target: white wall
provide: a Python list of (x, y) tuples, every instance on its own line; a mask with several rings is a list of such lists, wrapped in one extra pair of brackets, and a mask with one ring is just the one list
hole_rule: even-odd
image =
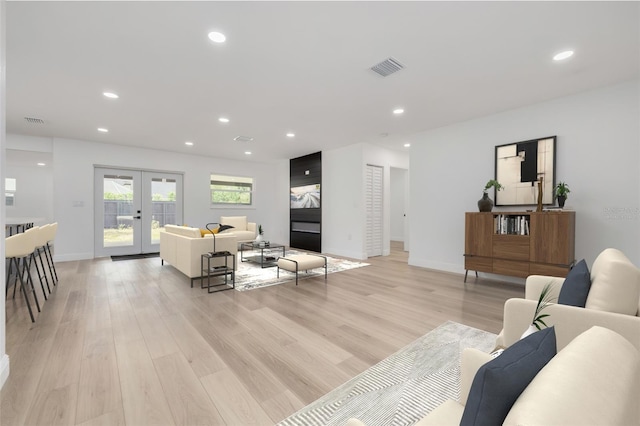
[(15, 204), (6, 208), (6, 213), (7, 217), (35, 217), (43, 219), (35, 225), (41, 225), (53, 222), (53, 172), (51, 164), (41, 168), (35, 164), (29, 165), (15, 165), (11, 164), (10, 160), (7, 160), (6, 167), (6, 177), (15, 178), (17, 183), (15, 197)]
[(408, 169), (409, 157), (406, 152), (394, 151), (367, 144), (355, 144), (347, 147), (323, 152), (323, 196), (322, 251), (327, 253), (359, 259), (367, 259), (365, 235), (366, 230), (365, 189), (365, 168), (367, 164), (383, 167), (383, 255), (390, 254), (390, 218), (391, 214), (390, 185), (390, 171), (391, 167)]
[[(184, 172), (184, 223), (195, 226), (204, 226), (207, 222), (218, 221), (221, 215), (247, 215), (249, 220), (262, 224), (270, 240), (278, 242), (288, 242), (288, 227), (282, 228), (282, 217), (288, 214), (287, 186), (279, 189), (278, 180), (282, 180), (282, 165), (245, 162), (105, 144), (56, 138), (53, 143), (54, 218), (59, 224), (56, 240), (56, 261), (93, 258), (94, 253), (93, 229), (94, 224), (93, 187), (94, 165), (99, 165), (179, 172)], [(255, 181), (254, 206), (246, 209), (211, 209), (209, 203), (209, 176), (211, 172), (254, 177)]]
[(572, 190), (566, 206), (576, 210), (576, 259), (586, 259), (589, 266), (601, 250), (610, 246), (622, 250), (636, 265), (640, 264), (640, 82), (636, 80), (615, 86), (588, 92), (422, 133), (414, 137), (411, 150), (410, 187), (411, 211), (410, 219), (412, 234), (409, 264), (463, 273), (464, 231), (464, 212), (477, 210), (477, 200), (481, 197), (484, 184), (494, 176), (494, 146), (557, 134), (556, 180), (566, 181)]
[(392, 167), (390, 170), (390, 237), (392, 241), (399, 241), (404, 242), (405, 238), (404, 232), (405, 216), (406, 213), (405, 206), (407, 196), (406, 191), (406, 181), (408, 178), (408, 170)]
[[(0, 216), (4, 224), (5, 212), (4, 192), (5, 172), (5, 145), (6, 123), (6, 58), (6, 17), (5, 8), (6, 4), (5, 0), (0, 0), (0, 182), (0, 194), (2, 194), (2, 201), (0, 204)], [(0, 304), (0, 390), (9, 376), (9, 358), (6, 351), (5, 303)], [(5, 252), (5, 245), (4, 230), (3, 236), (0, 240), (0, 257), (4, 258)], [(0, 277), (5, 277), (5, 262), (0, 262)]]

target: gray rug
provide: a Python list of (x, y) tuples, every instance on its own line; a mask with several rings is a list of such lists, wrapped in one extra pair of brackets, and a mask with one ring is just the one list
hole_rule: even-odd
[(412, 425), (449, 398), (458, 401), (460, 394), (460, 371), (459, 362), (462, 350), (468, 347), (473, 347), (486, 352), (492, 351), (497, 335), (450, 321), (440, 326), (357, 376), (331, 392), (280, 422), (278, 426), (321, 425), (331, 425), (342, 426), (352, 417), (357, 418), (369, 426), (382, 425)]
[[(257, 263), (238, 261), (238, 268), (236, 275), (235, 289), (238, 291), (245, 291), (284, 283), (295, 280), (295, 274), (281, 269), (279, 279), (277, 276), (277, 267), (261, 268)], [(327, 256), (327, 274), (368, 266), (367, 263), (358, 262), (335, 258)], [(301, 285), (301, 280), (316, 276), (324, 276), (324, 268), (317, 268), (307, 272), (303, 271), (299, 273), (299, 285)], [(292, 250), (287, 250), (286, 255), (303, 254), (303, 252)]]

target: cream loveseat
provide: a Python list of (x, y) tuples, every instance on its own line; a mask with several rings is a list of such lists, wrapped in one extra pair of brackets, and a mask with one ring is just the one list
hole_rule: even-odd
[(233, 226), (233, 228), (221, 232), (220, 234), (227, 234), (232, 233), (236, 235), (237, 241), (239, 243), (250, 242), (255, 240), (257, 235), (256, 230), (257, 230), (256, 223), (248, 222), (246, 216), (220, 216), (220, 225), (226, 225)]
[[(590, 273), (590, 286), (584, 307), (554, 304), (545, 308), (543, 313), (550, 314), (545, 320), (546, 325), (555, 326), (559, 349), (584, 331), (595, 325), (608, 328), (620, 334), (640, 350), (640, 271), (620, 250), (609, 248), (601, 252), (593, 263)], [(565, 283), (565, 278), (533, 275), (527, 278), (525, 285), (525, 299), (510, 299), (505, 303), (503, 329), (497, 340), (497, 346), (507, 347), (516, 342), (531, 323), (540, 293), (546, 284), (552, 284), (552, 294), (556, 301)]]
[[(502, 424), (523, 426), (530, 425), (581, 425), (638, 425), (640, 421), (640, 405), (637, 400), (640, 393), (640, 354), (634, 346), (617, 333), (603, 327), (592, 327), (572, 340), (537, 372), (512, 405), (508, 404), (505, 418)], [(471, 404), (470, 391), (476, 375), (481, 366), (491, 360), (492, 355), (470, 348), (463, 350), (461, 362), (461, 402), (448, 400), (419, 421), (415, 426), (427, 426), (460, 425), (466, 404)], [(467, 418), (464, 423), (486, 424), (481, 417)], [(365, 424), (355, 419), (349, 419), (347, 426), (361, 426)], [(488, 390), (483, 386), (483, 392)]]
[[(167, 262), (190, 278), (201, 277), (201, 255), (205, 253), (213, 251), (214, 243), (212, 235), (206, 235), (203, 237), (199, 228), (195, 228), (172, 225), (165, 225), (165, 229), (160, 231), (160, 256), (163, 264)], [(216, 234), (215, 241), (216, 251), (228, 251), (235, 255), (237, 252), (237, 238), (233, 233), (225, 234)], [(218, 266), (224, 264), (224, 259), (216, 259), (212, 261), (212, 266)], [(233, 269), (237, 269), (237, 255), (236, 262)]]

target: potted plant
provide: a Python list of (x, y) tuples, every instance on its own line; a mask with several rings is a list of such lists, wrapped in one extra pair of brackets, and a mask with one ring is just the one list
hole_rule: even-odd
[(264, 232), (262, 227), (260, 223), (258, 226), (258, 234), (255, 241), (257, 242), (261, 242), (263, 239), (263, 234)]
[(542, 320), (550, 315), (548, 314), (543, 314), (541, 313), (543, 309), (552, 304), (555, 299), (550, 295), (551, 288), (551, 284), (546, 284), (542, 290), (537, 304), (532, 323), (529, 327), (523, 334), (521, 337), (521, 339), (537, 331), (542, 329), (541, 325), (547, 328), (547, 324)]
[(554, 190), (555, 192), (556, 198), (558, 202), (558, 207), (563, 208), (565, 204), (566, 199), (568, 198), (567, 195), (570, 191), (569, 187), (566, 183), (561, 181), (556, 185)]
[(483, 197), (478, 202), (478, 207), (480, 212), (488, 212), (492, 211), (494, 204), (492, 199), (490, 199), (487, 192), (492, 186), (497, 191), (501, 190), (504, 188), (496, 179), (492, 179), (487, 182), (483, 191)]

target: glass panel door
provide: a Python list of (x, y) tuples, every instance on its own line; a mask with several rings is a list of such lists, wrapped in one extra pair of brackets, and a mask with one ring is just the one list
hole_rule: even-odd
[(167, 224), (182, 224), (182, 174), (177, 174), (118, 169), (96, 168), (95, 173), (95, 257), (159, 252), (160, 231)]
[(143, 172), (143, 182), (145, 196), (143, 203), (142, 228), (143, 226), (143, 252), (148, 253), (159, 252), (160, 232), (166, 224), (182, 224), (182, 175), (178, 174), (173, 174), (153, 172)]
[(141, 205), (140, 195), (141, 171), (106, 169), (96, 169), (95, 178), (95, 225), (96, 230), (95, 239), (95, 256), (122, 255), (140, 253), (141, 241), (140, 229)]

